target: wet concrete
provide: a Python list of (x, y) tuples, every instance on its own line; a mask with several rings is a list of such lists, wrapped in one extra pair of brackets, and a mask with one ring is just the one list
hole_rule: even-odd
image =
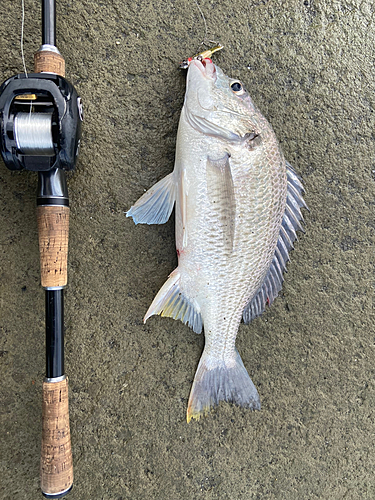
[[(77, 87), (86, 108), (80, 161), (74, 174), (69, 176), (71, 223), (69, 283), (66, 293), (66, 370), (70, 379), (70, 412), (76, 483), (70, 500), (217, 499), (375, 499), (374, 456), (375, 353), (374, 312), (375, 166), (374, 137), (374, 10), (370, 1), (199, 1), (208, 25), (208, 38), (220, 41), (226, 48), (214, 58), (228, 75), (240, 78), (275, 129), (286, 156), (303, 178), (311, 211), (306, 217), (306, 235), (301, 236), (290, 261), (282, 294), (260, 319), (240, 328), (237, 346), (262, 399), (262, 411), (253, 413), (224, 403), (206, 419), (186, 425), (185, 415), (190, 387), (203, 345), (203, 338), (172, 319), (153, 317), (143, 326), (142, 318), (154, 296), (176, 264), (173, 219), (161, 227), (136, 227), (123, 213), (145, 190), (172, 170), (177, 125), (184, 94), (184, 74), (176, 69), (178, 61), (198, 51), (206, 30), (194, 0), (158, 2), (58, 1), (58, 45), (66, 60), (67, 76)], [(0, 499), (39, 499), (39, 462), (41, 425), (41, 386), (44, 373), (44, 296), (40, 286), (35, 207), (36, 174), (11, 173), (0, 163)], [(0, 81), (22, 70), (20, 51), (21, 2), (4, 0), (0, 14)], [(38, 4), (26, 0), (25, 52), (27, 67), (32, 69), (32, 54), (40, 45)]]

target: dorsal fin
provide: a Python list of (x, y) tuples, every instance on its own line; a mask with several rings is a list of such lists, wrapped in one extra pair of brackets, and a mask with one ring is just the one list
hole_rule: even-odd
[(282, 288), (283, 276), (283, 272), (286, 271), (286, 264), (289, 259), (289, 252), (293, 247), (293, 242), (297, 239), (296, 230), (304, 231), (300, 223), (303, 219), (300, 208), (308, 208), (303, 198), (304, 190), (300, 179), (290, 164), (286, 161), (287, 173), (287, 195), (286, 206), (280, 230), (279, 237), (272, 262), (268, 272), (261, 286), (255, 295), (245, 308), (243, 312), (243, 319), (245, 323), (249, 323), (255, 318), (264, 312), (266, 305), (271, 305), (274, 300)]
[(201, 333), (202, 329), (202, 319), (198, 305), (189, 300), (180, 290), (180, 274), (177, 267), (170, 275), (168, 279), (161, 288), (155, 297), (146, 314), (144, 320), (145, 323), (150, 316), (160, 314), (161, 316), (170, 317), (177, 320), (180, 319), (184, 324), (188, 324), (196, 333)]

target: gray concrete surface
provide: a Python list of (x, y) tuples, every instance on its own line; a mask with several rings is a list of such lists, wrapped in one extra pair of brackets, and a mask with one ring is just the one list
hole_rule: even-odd
[[(375, 498), (374, 411), (375, 370), (374, 295), (375, 184), (374, 117), (374, 9), (371, 1), (282, 1), (199, 0), (207, 21), (208, 37), (221, 42), (226, 48), (214, 60), (229, 75), (240, 78), (275, 129), (286, 156), (303, 178), (311, 213), (306, 215), (306, 234), (300, 237), (288, 268), (283, 293), (260, 319), (240, 329), (238, 348), (262, 399), (262, 412), (253, 413), (224, 403), (206, 419), (186, 425), (185, 414), (190, 387), (204, 340), (179, 322), (157, 316), (143, 325), (142, 318), (154, 296), (176, 264), (173, 220), (160, 227), (136, 227), (123, 213), (145, 190), (172, 170), (177, 125), (184, 94), (184, 74), (176, 69), (178, 61), (199, 51), (205, 28), (194, 1), (58, 1), (58, 46), (66, 59), (67, 77), (76, 85), (86, 107), (81, 155), (76, 171), (68, 180), (71, 203), (71, 229), (68, 288), (66, 294), (66, 367), (70, 380), (70, 410), (76, 482), (70, 500), (216, 499), (339, 500)], [(44, 374), (44, 296), (40, 287), (35, 207), (36, 176), (30, 172), (11, 173), (0, 163), (0, 499), (38, 500), (41, 420), (41, 385)], [(2, 0), (0, 11), (0, 80), (22, 70), (20, 51), (21, 1)], [(25, 52), (28, 69), (32, 69), (32, 57), (40, 42), (39, 2), (26, 0)]]

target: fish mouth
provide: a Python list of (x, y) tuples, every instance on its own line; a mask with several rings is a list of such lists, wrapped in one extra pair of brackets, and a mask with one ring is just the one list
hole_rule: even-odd
[(210, 58), (201, 58), (197, 57), (199, 58), (194, 59), (190, 62), (189, 67), (193, 66), (200, 70), (200, 71), (205, 78), (210, 79), (216, 81), (217, 76), (216, 73), (216, 68), (214, 64)]

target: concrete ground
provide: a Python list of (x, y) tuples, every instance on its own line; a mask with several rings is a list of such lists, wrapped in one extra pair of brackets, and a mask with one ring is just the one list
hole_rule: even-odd
[[(213, 59), (228, 75), (240, 78), (275, 130), (287, 158), (303, 178), (310, 213), (306, 213), (306, 234), (301, 236), (292, 255), (282, 294), (260, 319), (240, 328), (237, 346), (262, 399), (262, 411), (254, 412), (223, 404), (205, 419), (187, 425), (185, 416), (189, 392), (204, 340), (178, 321), (153, 316), (144, 326), (141, 320), (154, 296), (176, 264), (173, 219), (163, 226), (136, 226), (123, 213), (150, 186), (172, 170), (177, 126), (185, 89), (184, 73), (176, 69), (179, 61), (199, 51), (206, 30), (195, 0), (144, 1), (62, 0), (58, 2), (58, 46), (66, 60), (67, 76), (83, 97), (85, 116), (81, 153), (77, 169), (68, 181), (71, 203), (71, 229), (69, 263), (69, 285), (66, 292), (66, 370), (70, 380), (70, 413), (76, 482), (70, 500), (218, 499), (339, 500), (375, 498), (374, 466), (375, 342), (374, 322), (375, 252), (374, 7), (369, 0), (307, 1), (198, 0), (207, 22), (207, 38), (220, 41), (226, 48)], [(0, 163), (0, 499), (38, 500), (41, 421), (41, 386), (44, 375), (44, 297), (40, 284), (35, 207), (36, 175), (30, 172), (12, 173)], [(2, 0), (0, 14), (0, 81), (23, 70), (20, 52), (21, 1)], [(25, 53), (27, 68), (32, 69), (33, 52), (40, 46), (40, 3), (25, 0)]]

